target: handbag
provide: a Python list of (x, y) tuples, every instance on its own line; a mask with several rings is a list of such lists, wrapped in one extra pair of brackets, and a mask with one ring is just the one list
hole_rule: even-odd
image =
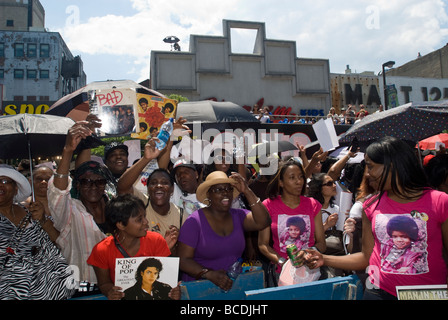
[(269, 263), (267, 267), (266, 276), (266, 280), (265, 280), (267, 289), (268, 288), (272, 287), (276, 287), (278, 286), (278, 282), (276, 272), (276, 264), (270, 263)]

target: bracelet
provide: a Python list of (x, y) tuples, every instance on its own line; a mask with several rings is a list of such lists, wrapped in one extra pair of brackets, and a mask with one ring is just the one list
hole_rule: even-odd
[(252, 207), (260, 203), (261, 201), (261, 200), (259, 197), (258, 200), (254, 203), (248, 206)]
[(205, 268), (203, 270), (196, 275), (195, 279), (198, 280), (202, 279), (205, 274), (211, 270)]
[(65, 174), (54, 173), (54, 177), (57, 178), (64, 179), (62, 178), (67, 178), (71, 175), (69, 173)]
[(283, 265), (287, 260), (285, 258), (281, 257), (281, 259), (280, 257), (278, 263), (280, 266), (284, 266)]

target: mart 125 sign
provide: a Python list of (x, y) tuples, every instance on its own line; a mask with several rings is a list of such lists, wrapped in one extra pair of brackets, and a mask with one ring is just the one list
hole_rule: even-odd
[(3, 101), (3, 108), (1, 114), (4, 115), (13, 115), (26, 113), (31, 114), (44, 114), (49, 109), (53, 102), (43, 101), (27, 101), (23, 102), (9, 101)]

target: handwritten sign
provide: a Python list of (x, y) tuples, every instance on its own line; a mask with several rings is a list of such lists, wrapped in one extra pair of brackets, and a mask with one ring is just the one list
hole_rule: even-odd
[(102, 126), (100, 132), (105, 135), (128, 135), (136, 132), (136, 124), (138, 121), (136, 92), (132, 89), (107, 89), (105, 90), (97, 90), (95, 102), (98, 110), (98, 116), (102, 122)]

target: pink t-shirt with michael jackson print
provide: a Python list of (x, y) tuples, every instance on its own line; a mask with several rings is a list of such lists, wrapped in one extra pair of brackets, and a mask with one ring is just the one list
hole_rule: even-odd
[(314, 236), (315, 228), (314, 219), (319, 212), (322, 206), (318, 201), (312, 198), (301, 196), (299, 206), (293, 209), (284, 204), (280, 195), (276, 199), (265, 199), (263, 202), (270, 214), (272, 220), (271, 227), (273, 242), (273, 249), (283, 257), (288, 258), (286, 247), (290, 244), (295, 244), (299, 250), (308, 248), (314, 246), (315, 241)]
[(442, 225), (448, 218), (448, 194), (433, 190), (426, 190), (418, 201), (403, 204), (392, 200), (385, 193), (379, 201), (374, 197), (365, 202), (364, 209), (372, 225), (372, 229), (375, 239), (375, 245), (369, 263), (370, 282), (391, 294), (396, 296), (396, 286), (425, 285), (447, 284), (447, 268), (442, 255), (443, 250)]

